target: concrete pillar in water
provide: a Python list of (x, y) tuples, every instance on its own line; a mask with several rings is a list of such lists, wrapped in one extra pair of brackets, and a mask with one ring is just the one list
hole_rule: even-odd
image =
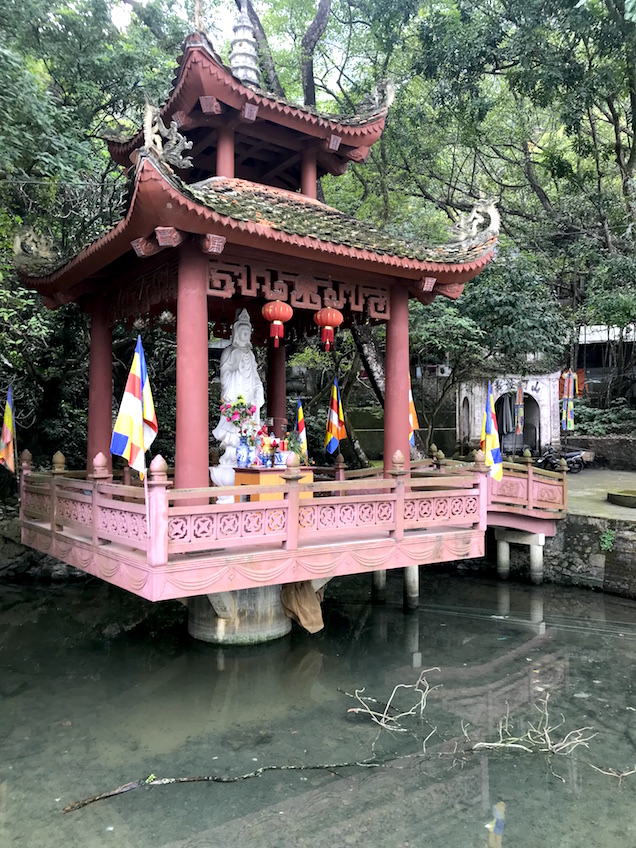
[(405, 618), (405, 643), (406, 651), (411, 654), (413, 668), (421, 667), (422, 663), (422, 654), (419, 648), (419, 616), (409, 616)]
[(530, 575), (532, 583), (537, 584), (541, 584), (543, 581), (543, 545), (539, 544), (530, 544)]
[(416, 565), (403, 567), (404, 581), (404, 607), (405, 611), (410, 611), (417, 610), (419, 605), (419, 567)]
[(497, 604), (498, 614), (501, 616), (508, 616), (510, 612), (510, 586), (507, 584), (497, 584)]
[(510, 543), (506, 541), (497, 539), (497, 572), (499, 576), (504, 579), (509, 576), (510, 568)]
[(217, 644), (254, 644), (278, 639), (290, 632), (292, 624), (283, 609), (280, 597), (281, 585), (244, 589), (222, 594), (232, 596), (232, 602), (228, 604), (228, 597), (222, 597), (218, 614), (208, 596), (198, 596), (190, 598), (188, 604), (188, 632), (194, 639)]
[(387, 577), (386, 570), (379, 570), (372, 573), (372, 599), (374, 604), (384, 604), (386, 601), (386, 587)]
[(541, 623), (544, 618), (544, 613), (543, 590), (533, 589), (530, 599), (530, 619), (532, 623)]

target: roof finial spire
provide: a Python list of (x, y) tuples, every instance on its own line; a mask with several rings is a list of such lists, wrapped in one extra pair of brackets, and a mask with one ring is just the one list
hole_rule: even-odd
[(203, 0), (194, 0), (194, 11), (193, 15), (194, 21), (194, 27), (197, 32), (205, 32), (205, 27), (203, 19)]
[(246, 0), (242, 0), (239, 17), (234, 29), (234, 37), (232, 41), (232, 50), (230, 56), (230, 67), (233, 73), (241, 82), (256, 85), (260, 84), (256, 46), (253, 28), (248, 13)]

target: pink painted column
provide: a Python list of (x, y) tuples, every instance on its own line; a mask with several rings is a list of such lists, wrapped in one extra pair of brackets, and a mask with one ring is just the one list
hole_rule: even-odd
[(177, 304), (176, 416), (175, 488), (195, 488), (209, 486), (209, 480), (208, 333), (207, 287), (209, 268), (208, 258), (190, 241), (186, 241), (179, 247), (179, 258)]
[(217, 150), (216, 175), (229, 178), (234, 178), (235, 174), (235, 166), (234, 129), (227, 127), (219, 128)]
[(110, 453), (110, 445), (112, 426), (112, 401), (113, 397), (112, 378), (112, 330), (109, 323), (107, 304), (104, 297), (93, 296), (91, 306), (88, 418), (87, 459), (87, 474), (92, 471), (94, 457), (101, 452), (107, 457), (108, 469), (112, 470), (112, 457)]
[(391, 469), (393, 456), (398, 449), (405, 458), (405, 470), (409, 471), (409, 422), (408, 418), (409, 406), (408, 394), (409, 390), (409, 335), (408, 312), (408, 290), (405, 283), (397, 280), (390, 288), (390, 317), (386, 329), (386, 366), (384, 420), (384, 472), (386, 477)]
[(311, 198), (316, 199), (317, 195), (317, 166), (316, 153), (315, 149), (304, 149), (301, 155), (301, 193)]
[(268, 345), (267, 403), (267, 416), (274, 419), (274, 432), (278, 439), (284, 437), (286, 429), (286, 366), (285, 347), (282, 342), (277, 349), (271, 338)]

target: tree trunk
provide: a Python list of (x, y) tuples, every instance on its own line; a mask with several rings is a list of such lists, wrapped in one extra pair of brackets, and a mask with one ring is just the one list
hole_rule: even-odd
[(301, 42), (301, 68), (303, 92), (305, 105), (316, 106), (316, 96), (314, 74), (314, 57), (316, 46), (326, 29), (331, 8), (331, 0), (319, 0), (318, 9)]

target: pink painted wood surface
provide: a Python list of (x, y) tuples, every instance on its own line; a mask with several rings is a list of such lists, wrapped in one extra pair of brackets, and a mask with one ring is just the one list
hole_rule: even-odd
[(386, 377), (384, 415), (384, 470), (386, 475), (390, 471), (393, 457), (398, 450), (403, 454), (405, 461), (405, 469), (409, 470), (409, 401), (408, 397), (409, 387), (409, 342), (408, 287), (397, 282), (390, 288), (390, 305), (391, 319), (386, 326)]
[[(564, 481), (560, 475), (536, 475), (529, 481), (525, 468), (507, 471), (500, 485), (484, 474), (463, 470), (461, 475), (448, 474), (424, 478), (406, 476), (301, 484), (291, 470), (279, 485), (171, 490), (165, 473), (151, 475), (149, 494), (150, 534), (147, 525), (143, 488), (55, 475), (24, 473), (21, 485), (21, 524), (24, 543), (152, 600), (398, 567), (483, 556), (486, 508), (488, 524), (553, 535), (565, 501)], [(245, 494), (249, 489), (263, 496), (276, 491), (284, 499), (218, 504), (215, 496)], [(531, 508), (523, 507), (521, 493), (532, 482)], [(516, 487), (509, 495), (499, 489), (507, 481)], [(311, 491), (312, 500), (300, 500), (301, 491)]]
[(108, 305), (105, 298), (94, 296), (91, 302), (91, 319), (89, 373), (87, 468), (91, 468), (94, 457), (101, 451), (106, 457), (109, 469), (112, 469), (112, 458), (109, 450), (110, 446), (112, 422), (112, 401), (113, 397), (112, 380), (112, 331), (108, 319)]
[(191, 242), (184, 242), (179, 249), (177, 320), (176, 405), (175, 485), (179, 488), (206, 486), (209, 478), (208, 337), (207, 285), (208, 281), (209, 259)]

